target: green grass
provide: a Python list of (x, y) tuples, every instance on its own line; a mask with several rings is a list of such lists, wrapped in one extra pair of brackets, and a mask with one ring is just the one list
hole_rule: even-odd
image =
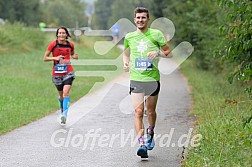
[(225, 76), (220, 74), (215, 74), (211, 72), (203, 71), (197, 69), (192, 61), (186, 61), (182, 66), (182, 71), (188, 79), (192, 91), (193, 105), (190, 113), (196, 117), (195, 126), (195, 133), (201, 134), (203, 138), (200, 142), (200, 146), (193, 148), (189, 148), (187, 159), (182, 166), (199, 167), (206, 166), (204, 167), (217, 166), (251, 166), (252, 162), (252, 121), (248, 121), (252, 114), (252, 101), (244, 92), (244, 88), (240, 85), (236, 83), (234, 84), (229, 84), (226, 80)]
[(41, 32), (37, 29), (25, 27), (20, 23), (11, 24), (7, 22), (5, 25), (0, 25), (0, 54), (10, 52), (15, 52), (32, 51), (42, 46), (43, 45), (46, 38), (45, 34)]
[[(27, 124), (59, 109), (57, 98), (58, 96), (57, 90), (51, 80), (51, 74), (52, 62), (44, 62), (43, 58), (47, 45), (54, 38), (54, 34), (47, 35), (42, 33), (45, 37), (41, 42), (41, 46), (38, 48), (31, 47), (29, 50), (25, 49), (23, 45), (15, 46), (15, 49), (8, 48), (8, 42), (4, 46), (5, 49), (0, 50), (1, 54), (0, 69), (1, 73), (0, 78), (0, 85), (1, 89), (0, 94), (0, 135), (23, 125)], [(80, 59), (98, 59), (103, 58), (110, 59), (114, 59), (122, 53), (119, 49), (115, 48), (107, 54), (102, 57), (94, 52), (93, 45), (96, 39), (92, 38), (82, 37), (80, 43), (77, 43), (73, 41), (75, 44), (76, 53), (78, 53)], [(73, 84), (71, 92), (70, 91), (71, 103), (88, 93), (96, 82), (103, 82), (104, 80), (103, 76), (83, 77), (79, 77), (77, 76)], [(104, 67), (100, 66), (92, 67), (94, 66), (86, 66), (82, 67), (78, 66), (74, 66), (74, 70), (84, 70), (88, 71), (93, 70), (112, 71), (116, 69), (114, 66), (108, 66)], [(32, 36), (30, 40), (32, 41), (36, 37)], [(10, 39), (9, 43), (11, 46), (12, 42)], [(110, 79), (111, 79), (117, 76), (111, 76)]]

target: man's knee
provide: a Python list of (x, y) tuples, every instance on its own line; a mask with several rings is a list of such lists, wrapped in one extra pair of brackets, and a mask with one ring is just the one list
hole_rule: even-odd
[(139, 118), (143, 117), (143, 109), (139, 108), (138, 108), (136, 109), (135, 110), (135, 116)]
[(147, 114), (150, 116), (156, 115), (156, 113), (155, 109), (147, 109)]

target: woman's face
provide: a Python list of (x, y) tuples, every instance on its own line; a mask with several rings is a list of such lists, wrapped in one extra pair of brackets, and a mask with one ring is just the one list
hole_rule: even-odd
[(63, 29), (59, 29), (58, 31), (58, 35), (57, 33), (58, 40), (65, 40), (67, 38), (67, 34), (65, 30)]

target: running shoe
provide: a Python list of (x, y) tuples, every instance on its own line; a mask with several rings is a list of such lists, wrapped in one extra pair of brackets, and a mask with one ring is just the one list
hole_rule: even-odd
[(152, 134), (150, 134), (147, 128), (147, 133), (146, 146), (148, 150), (152, 150), (153, 149), (155, 145), (154, 138), (154, 133)]
[(142, 158), (148, 158), (147, 147), (145, 145), (141, 145), (137, 152), (137, 155), (141, 157)]
[(61, 115), (61, 124), (66, 124), (66, 117), (63, 115)]

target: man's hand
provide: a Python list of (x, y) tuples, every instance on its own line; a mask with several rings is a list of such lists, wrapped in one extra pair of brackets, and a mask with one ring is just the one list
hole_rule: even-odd
[(123, 68), (125, 72), (129, 72), (129, 64), (128, 63), (124, 63), (124, 67)]
[(155, 58), (156, 57), (160, 56), (160, 52), (156, 51), (150, 51), (152, 52), (148, 52), (147, 55), (148, 59), (152, 59), (151, 60)]

